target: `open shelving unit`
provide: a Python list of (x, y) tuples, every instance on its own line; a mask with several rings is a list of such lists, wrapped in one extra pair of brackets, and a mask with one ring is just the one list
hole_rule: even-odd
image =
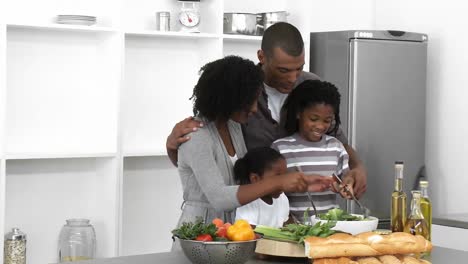
[[(264, 0), (258, 1), (236, 0), (204, 0), (200, 2), (201, 18), (200, 33), (178, 32), (176, 19), (180, 4), (175, 0), (102, 0), (60, 1), (6, 0), (0, 2), (0, 230), (4, 233), (17, 226), (28, 235), (27, 254), (28, 264), (57, 263), (57, 243), (60, 230), (67, 218), (89, 218), (97, 232), (97, 258), (168, 251), (172, 243), (170, 232), (178, 220), (182, 198), (181, 184), (176, 169), (166, 156), (165, 140), (175, 123), (192, 114), (191, 94), (202, 65), (226, 55), (236, 54), (257, 62), (256, 53), (260, 46), (261, 36), (223, 35), (223, 12), (265, 12), (285, 10), (290, 12), (289, 21), (294, 21), (307, 42), (309, 29), (308, 12), (312, 4), (308, 1)], [(54, 17), (59, 14), (97, 15), (97, 24), (92, 26), (54, 24)], [(155, 13), (159, 11), (170, 11), (172, 32), (155, 32)], [(0, 260), (4, 251), (0, 250)]]

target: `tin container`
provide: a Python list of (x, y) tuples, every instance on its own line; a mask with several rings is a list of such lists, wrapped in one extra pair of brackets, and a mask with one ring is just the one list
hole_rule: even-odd
[(4, 246), (4, 259), (3, 264), (26, 264), (26, 234), (20, 231), (19, 228), (12, 228), (12, 231), (11, 231), (5, 235)]
[(156, 29), (159, 31), (170, 31), (170, 12), (165, 11), (163, 12), (156, 12)]

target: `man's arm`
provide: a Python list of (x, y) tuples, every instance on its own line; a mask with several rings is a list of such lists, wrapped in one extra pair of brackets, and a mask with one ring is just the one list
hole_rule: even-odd
[(166, 148), (168, 156), (171, 161), (173, 165), (177, 167), (178, 157), (178, 147), (182, 144), (190, 139), (189, 133), (196, 131), (199, 127), (203, 127), (203, 122), (196, 120), (192, 117), (188, 117), (183, 120), (177, 123), (172, 130), (171, 133), (167, 138), (166, 143)]
[(353, 190), (355, 195), (358, 199), (365, 193), (367, 185), (367, 172), (362, 162), (355, 151), (351, 146), (347, 144), (343, 144), (349, 156), (349, 166), (351, 170), (348, 172), (347, 176), (349, 175), (353, 177), (354, 179), (354, 186)]

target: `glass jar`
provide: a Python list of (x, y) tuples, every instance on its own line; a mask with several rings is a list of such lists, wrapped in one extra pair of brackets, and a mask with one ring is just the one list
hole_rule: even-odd
[(94, 227), (90, 224), (90, 220), (86, 219), (66, 219), (66, 224), (62, 227), (59, 238), (59, 261), (64, 262), (93, 259), (95, 255), (96, 243), (95, 232)]
[(421, 192), (417, 190), (411, 191), (412, 195), (411, 209), (411, 213), (407, 220), (405, 225), (404, 232), (406, 232), (415, 235), (420, 235), (429, 240), (429, 234), (428, 230), (427, 223), (421, 211)]
[(17, 228), (12, 228), (12, 231), (5, 235), (4, 246), (4, 264), (26, 264), (26, 235)]

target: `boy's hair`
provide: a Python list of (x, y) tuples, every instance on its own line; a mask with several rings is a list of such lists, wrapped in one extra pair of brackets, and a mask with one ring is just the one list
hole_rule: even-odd
[(255, 173), (262, 177), (266, 170), (271, 169), (274, 163), (280, 159), (285, 159), (278, 151), (269, 147), (259, 147), (249, 150), (244, 157), (237, 160), (234, 166), (234, 178), (237, 184), (243, 185), (246, 184), (250, 184), (250, 174)]
[(319, 104), (330, 105), (334, 111), (334, 122), (327, 133), (335, 136), (341, 122), (339, 116), (340, 94), (336, 86), (328, 82), (317, 80), (306, 80), (296, 87), (289, 95), (283, 107), (284, 107), (287, 113), (286, 117), (285, 128), (288, 133), (292, 134), (298, 131), (298, 115), (303, 112), (307, 108)]
[(234, 112), (242, 111), (246, 111), (250, 108), (257, 98), (263, 83), (264, 75), (262, 70), (253, 61), (236, 56), (226, 56), (224, 58), (208, 63), (200, 69), (201, 75), (196, 85), (193, 90), (193, 96), (189, 99), (193, 99), (193, 111), (196, 116), (200, 115), (211, 121), (218, 119), (224, 120), (228, 120)]
[(274, 48), (278, 47), (288, 55), (296, 57), (301, 55), (304, 49), (304, 43), (300, 31), (294, 26), (288, 23), (284, 22), (279, 22), (272, 25), (266, 29), (263, 35), (261, 44), (261, 48), (267, 57), (271, 58), (273, 56), (273, 52)]

